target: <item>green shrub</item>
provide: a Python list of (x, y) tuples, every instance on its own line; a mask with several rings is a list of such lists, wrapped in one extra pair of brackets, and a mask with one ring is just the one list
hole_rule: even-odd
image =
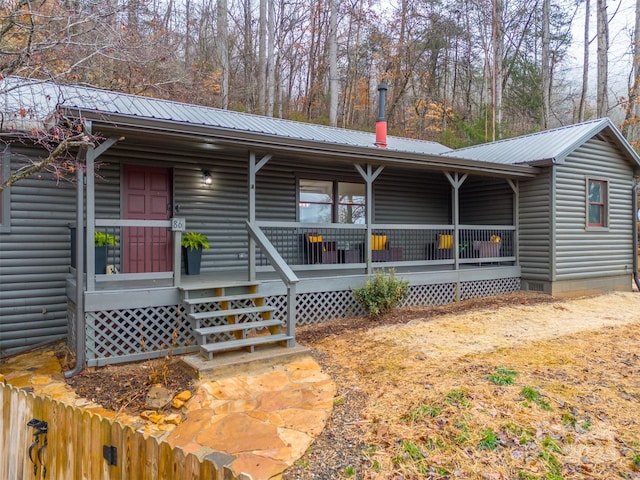
[(407, 298), (409, 293), (409, 282), (396, 279), (394, 270), (390, 270), (387, 275), (382, 271), (377, 272), (372, 280), (368, 280), (365, 286), (353, 290), (353, 295), (356, 300), (364, 309), (370, 317), (376, 317), (384, 314), (390, 311)]

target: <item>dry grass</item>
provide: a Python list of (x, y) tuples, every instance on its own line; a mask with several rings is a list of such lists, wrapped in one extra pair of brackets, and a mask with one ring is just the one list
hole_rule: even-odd
[[(360, 478), (568, 479), (581, 478), (611, 479), (616, 478), (640, 479), (640, 333), (640, 296), (629, 293), (534, 305), (527, 301), (516, 301), (509, 305), (490, 305), (460, 313), (420, 318), (412, 313), (409, 323), (357, 329), (335, 335), (307, 336), (307, 343), (325, 358), (340, 388), (355, 382), (366, 397), (360, 413), (359, 432), (364, 443), (359, 466), (341, 469), (343, 477)], [(314, 470), (313, 459), (308, 458), (306, 468)], [(306, 478), (302, 468), (295, 478)]]

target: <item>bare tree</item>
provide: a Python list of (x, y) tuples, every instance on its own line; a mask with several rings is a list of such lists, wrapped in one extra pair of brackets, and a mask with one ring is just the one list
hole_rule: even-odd
[(622, 132), (628, 140), (637, 142), (638, 138), (638, 128), (640, 125), (640, 0), (636, 0), (634, 33), (633, 37), (632, 54), (632, 68), (628, 91), (628, 98), (625, 107), (625, 119), (622, 125)]
[(502, 122), (502, 88), (504, 79), (503, 72), (504, 39), (503, 20), (504, 7), (503, 0), (493, 0), (492, 5), (493, 9), (492, 26), (493, 57), (492, 72), (492, 141), (500, 137), (498, 130)]
[(339, 87), (337, 65), (337, 14), (338, 9), (337, 0), (330, 0), (330, 21), (329, 44), (329, 66), (330, 88), (330, 97), (329, 122), (331, 126), (337, 126)]
[(551, 82), (550, 49), (550, 0), (543, 0), (542, 31), (542, 66), (541, 70), (542, 78), (542, 106), (541, 127), (543, 130), (549, 128), (550, 106)]
[(605, 117), (608, 113), (608, 60), (609, 38), (609, 32), (607, 10), (607, 4), (606, 0), (597, 0), (597, 88), (596, 111), (598, 117)]
[[(45, 153), (41, 158), (29, 159), (0, 184), (1, 191), (23, 178), (42, 172), (49, 172), (59, 180), (65, 179), (77, 169), (83, 167), (81, 161), (76, 159), (77, 150), (95, 145), (97, 138), (86, 131), (81, 121), (69, 119), (50, 102), (45, 102), (49, 107), (47, 112), (35, 112), (30, 101), (31, 88), (44, 81), (53, 80), (62, 83), (68, 80), (78, 80), (85, 69), (99, 58), (110, 59), (117, 57), (110, 51), (124, 39), (114, 27), (114, 20), (120, 9), (111, 2), (81, 2), (73, 10), (63, 2), (56, 2), (20, 0), (0, 3), (1, 22), (0, 27), (0, 93), (3, 97), (0, 125), (0, 140), (5, 146), (18, 143), (29, 143), (39, 145)], [(54, 123), (46, 125), (41, 121), (40, 114), (46, 114)], [(32, 81), (14, 79), (15, 75), (37, 79)]]
[(267, 5), (268, 0), (259, 0), (259, 26), (258, 37), (259, 41), (258, 48), (258, 73), (257, 77), (258, 87), (258, 105), (259, 113), (264, 114), (266, 109), (267, 60)]
[(586, 100), (588, 88), (589, 66), (589, 47), (591, 42), (590, 39), (589, 27), (590, 17), (590, 0), (585, 0), (585, 18), (584, 35), (583, 58), (582, 80), (578, 114), (578, 121), (582, 122), (585, 118)]
[(217, 0), (217, 29), (218, 61), (220, 62), (221, 78), (221, 86), (222, 108), (227, 110), (229, 106), (229, 44), (227, 0)]
[(267, 45), (267, 63), (266, 86), (266, 109), (265, 114), (268, 116), (273, 116), (275, 97), (275, 65), (276, 61), (275, 54), (275, 13), (274, 0), (268, 0)]

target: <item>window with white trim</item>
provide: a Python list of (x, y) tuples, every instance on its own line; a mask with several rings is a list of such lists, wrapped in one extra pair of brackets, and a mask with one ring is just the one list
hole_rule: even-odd
[(603, 228), (608, 227), (608, 183), (606, 180), (592, 179), (587, 179), (587, 227), (592, 228)]

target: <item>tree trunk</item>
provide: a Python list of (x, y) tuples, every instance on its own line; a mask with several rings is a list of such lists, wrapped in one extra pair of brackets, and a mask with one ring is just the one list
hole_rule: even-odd
[(245, 0), (243, 4), (244, 25), (243, 36), (244, 45), (243, 46), (243, 56), (242, 60), (244, 64), (244, 68), (245, 108), (250, 112), (254, 112), (256, 103), (256, 93), (257, 87), (255, 67), (255, 52), (253, 48), (253, 34), (252, 27), (253, 19), (251, 9), (251, 0)]
[(550, 66), (550, 0), (543, 0), (542, 37), (542, 66), (541, 70), (542, 76), (542, 106), (541, 129), (545, 130), (549, 128), (550, 112), (551, 79)]
[(339, 85), (337, 67), (337, 12), (338, 8), (337, 4), (337, 0), (330, 0), (330, 20), (329, 43), (329, 66), (330, 88), (330, 97), (329, 120), (331, 126), (337, 126), (337, 125), (339, 90)]
[(229, 109), (229, 54), (228, 41), (229, 37), (228, 32), (227, 9), (227, 0), (218, 0), (217, 7), (217, 20), (218, 40), (217, 38), (218, 55), (221, 71), (221, 105), (223, 109)]
[(636, 0), (635, 21), (633, 46), (632, 73), (629, 87), (628, 100), (626, 108), (625, 119), (622, 129), (623, 135), (630, 141), (636, 141), (638, 138), (637, 132), (640, 121), (640, 0)]
[(266, 78), (267, 74), (266, 70), (267, 54), (267, 0), (260, 0), (259, 7), (260, 7), (259, 20), (258, 71), (257, 77), (258, 87), (258, 114), (264, 114), (266, 110)]
[(493, 45), (492, 106), (492, 141), (500, 138), (499, 128), (502, 122), (502, 103), (503, 69), (504, 42), (503, 21), (503, 11), (504, 9), (503, 0), (493, 0), (493, 10), (492, 33)]
[(590, 0), (585, 0), (585, 15), (584, 38), (582, 85), (579, 105), (578, 114), (578, 119), (581, 123), (585, 119), (586, 99), (588, 88), (589, 66), (589, 57), (590, 35), (589, 31), (590, 9)]
[(597, 98), (596, 102), (597, 106), (597, 117), (605, 117), (608, 113), (608, 59), (609, 35), (608, 28), (607, 5), (606, 0), (597, 0)]
[(266, 101), (266, 108), (265, 115), (273, 117), (275, 95), (275, 32), (275, 13), (274, 0), (268, 0), (268, 23), (267, 46), (268, 52), (267, 59), (266, 92), (267, 96)]

